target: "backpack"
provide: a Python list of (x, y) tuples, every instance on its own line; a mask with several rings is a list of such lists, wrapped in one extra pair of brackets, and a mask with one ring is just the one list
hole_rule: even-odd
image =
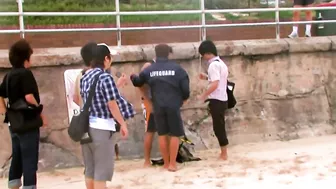
[[(181, 142), (179, 146), (178, 153), (176, 158), (176, 162), (181, 163), (189, 162), (194, 161), (200, 161), (201, 159), (202, 158), (194, 157), (193, 155), (186, 146), (185, 144), (188, 144), (194, 146), (194, 142), (193, 144), (185, 135), (182, 139), (181, 137)], [(152, 165), (158, 165), (160, 166), (164, 164), (164, 162), (162, 158), (160, 159), (152, 159)]]

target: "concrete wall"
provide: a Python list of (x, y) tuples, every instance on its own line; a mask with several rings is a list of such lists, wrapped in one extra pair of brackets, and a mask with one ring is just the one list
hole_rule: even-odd
[[(336, 107), (336, 36), (302, 39), (262, 40), (217, 42), (219, 53), (230, 69), (229, 79), (236, 83), (235, 95), (238, 101), (237, 107), (227, 112), (227, 129), (231, 145), (242, 143), (276, 140), (287, 140), (320, 135), (331, 134), (335, 133)], [(71, 141), (67, 135), (68, 123), (63, 76), (64, 70), (81, 67), (79, 52), (80, 48), (61, 48), (57, 49), (35, 49), (32, 61), (34, 65), (33, 70), (40, 89), (42, 102), (45, 106), (45, 113), (49, 120), (49, 126), (42, 129), (40, 163), (40, 171), (56, 167), (65, 167), (81, 165), (81, 154), (79, 145)], [(181, 43), (172, 45), (174, 52), (172, 58), (177, 60), (186, 69), (190, 76), (192, 93), (189, 103), (183, 107), (183, 115), (187, 135), (196, 143), (196, 150), (218, 147), (212, 129), (211, 118), (207, 115), (206, 107), (197, 101), (196, 97), (205, 87), (207, 83), (196, 79), (201, 68), (197, 51), (199, 43)], [(144, 130), (144, 123), (141, 112), (138, 92), (129, 84), (122, 91), (123, 95), (136, 106), (138, 113), (135, 118), (129, 121), (130, 139), (120, 142), (121, 155), (128, 158), (141, 157), (143, 154), (142, 145)], [(138, 72), (145, 61), (154, 58), (154, 45), (145, 45), (143, 46), (125, 46), (120, 49), (121, 55), (117, 57), (111, 71), (113, 75), (118, 71), (128, 74)], [(0, 129), (0, 163), (3, 173), (7, 169), (11, 152), (11, 144), (7, 126), (3, 125)], [(9, 69), (8, 58), (8, 51), (0, 50), (1, 79)], [(202, 63), (202, 69), (206, 69), (206, 65)], [(153, 155), (157, 154), (157, 147)]]

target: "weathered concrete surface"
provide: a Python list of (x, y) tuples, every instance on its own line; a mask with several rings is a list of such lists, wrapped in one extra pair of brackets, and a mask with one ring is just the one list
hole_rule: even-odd
[[(227, 113), (227, 128), (231, 144), (276, 140), (286, 140), (314, 136), (330, 134), (335, 132), (336, 108), (336, 70), (335, 37), (320, 37), (316, 38), (289, 40), (257, 40), (222, 42), (217, 42), (219, 53), (229, 67), (230, 79), (236, 83), (235, 95), (238, 101), (237, 107)], [(49, 120), (49, 126), (42, 129), (41, 146), (41, 170), (57, 167), (77, 166), (81, 164), (81, 153), (79, 145), (71, 141), (67, 135), (66, 129), (68, 125), (63, 75), (65, 70), (80, 67), (79, 48), (61, 49), (36, 49), (32, 61), (36, 66), (32, 69), (36, 77), (40, 89), (42, 101), (45, 105), (45, 113)], [(172, 44), (174, 53), (173, 57), (186, 69), (190, 76), (192, 93), (190, 101), (184, 106), (182, 111), (187, 135), (196, 143), (195, 149), (217, 148), (217, 142), (212, 130), (211, 119), (207, 114), (204, 104), (199, 103), (196, 98), (206, 86), (206, 82), (200, 81), (197, 78), (199, 71), (206, 68), (205, 64), (200, 65), (198, 51), (198, 43), (184, 43), (180, 44)], [(139, 100), (139, 92), (131, 84), (120, 90), (128, 100), (134, 104), (139, 113), (129, 123), (131, 137), (127, 140), (120, 142), (120, 154), (125, 157), (141, 157), (143, 153), (142, 146), (144, 126)], [(145, 61), (154, 58), (154, 45), (146, 45), (144, 46), (127, 46), (119, 49), (120, 55), (115, 58), (116, 62), (111, 70), (112, 74), (118, 71), (129, 74), (138, 72)], [(10, 140), (7, 127), (0, 127), (1, 138), (0, 157), (0, 166), (5, 165), (10, 156)], [(9, 66), (7, 59), (7, 51), (3, 49), (0, 53), (0, 67), (5, 68)], [(1, 70), (0, 75), (4, 75), (7, 70)]]

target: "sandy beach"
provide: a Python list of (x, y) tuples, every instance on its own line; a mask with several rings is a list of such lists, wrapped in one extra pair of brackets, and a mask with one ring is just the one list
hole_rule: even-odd
[[(163, 170), (159, 167), (147, 168), (142, 168), (142, 160), (120, 160), (116, 162), (115, 174), (112, 182), (108, 184), (109, 188), (118, 189), (183, 189), (187, 188), (200, 189), (252, 189), (250, 188), (267, 189), (273, 188), (282, 189), (294, 189), (309, 188), (334, 189), (336, 182), (336, 146), (334, 141), (336, 141), (336, 135), (281, 142), (269, 142), (248, 144), (233, 146), (229, 148), (229, 161), (221, 161), (217, 160), (217, 150), (201, 151), (193, 154), (203, 159), (203, 161), (180, 164), (178, 172), (173, 173)], [(48, 172), (39, 173), (38, 189), (84, 189), (83, 168), (74, 168), (72, 169), (65, 169)], [(0, 188), (7, 188), (7, 179), (0, 179)]]

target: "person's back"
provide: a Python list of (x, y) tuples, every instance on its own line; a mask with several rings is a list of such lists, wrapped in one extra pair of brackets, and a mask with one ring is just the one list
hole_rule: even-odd
[[(155, 47), (156, 57), (156, 63), (143, 70), (138, 76), (134, 74), (131, 77), (133, 85), (137, 87), (141, 87), (147, 84), (150, 86), (155, 120), (159, 137), (159, 143), (164, 162), (164, 167), (170, 171), (177, 171), (176, 159), (179, 143), (179, 137), (184, 136), (184, 130), (181, 116), (180, 109), (184, 101), (188, 99), (190, 94), (189, 83), (189, 77), (185, 70), (179, 65), (174, 62), (169, 60), (168, 57), (172, 50), (167, 44), (160, 44)], [(169, 149), (167, 148), (168, 144), (168, 135), (169, 137)]]
[(145, 71), (148, 75), (148, 84), (151, 90), (151, 95), (154, 107), (154, 109), (158, 107), (169, 108), (175, 109), (181, 107), (186, 96), (189, 96), (188, 92), (189, 88), (187, 89), (183, 88), (183, 80), (187, 79), (188, 81), (188, 76), (185, 70), (179, 65), (173, 61), (166, 59), (162, 58), (158, 58), (156, 63), (147, 68)]

